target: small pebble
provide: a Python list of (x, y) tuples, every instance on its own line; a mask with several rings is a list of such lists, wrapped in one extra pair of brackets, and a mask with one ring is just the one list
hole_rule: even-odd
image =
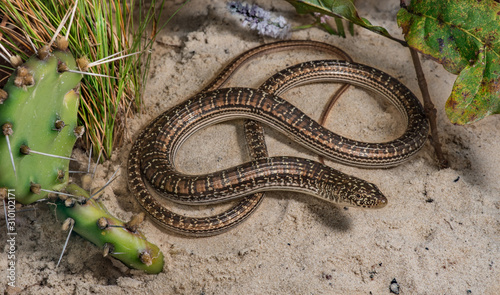
[(399, 294), (399, 285), (395, 278), (391, 281), (390, 287), (389, 288), (391, 293), (395, 294)]

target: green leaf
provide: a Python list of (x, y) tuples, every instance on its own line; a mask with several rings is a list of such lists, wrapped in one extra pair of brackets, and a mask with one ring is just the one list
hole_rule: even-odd
[(402, 29), (406, 40), (410, 46), (435, 59), (442, 64), (447, 71), (459, 75), (454, 84), (452, 92), (445, 106), (446, 112), (452, 123), (463, 125), (477, 121), (491, 114), (500, 114), (500, 4), (492, 0), (475, 1), (465, 0), (412, 0), (410, 6), (401, 9), (398, 13), (398, 24)]
[(374, 26), (366, 19), (360, 17), (357, 12), (352, 0), (285, 0), (293, 5), (298, 13), (303, 14), (317, 12), (326, 15), (343, 18), (353, 23), (399, 42), (401, 42), (394, 38), (382, 27)]

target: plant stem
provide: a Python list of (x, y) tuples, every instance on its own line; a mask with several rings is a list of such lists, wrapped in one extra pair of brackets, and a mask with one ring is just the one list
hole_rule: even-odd
[(449, 167), (449, 163), (442, 150), (437, 129), (437, 111), (431, 99), (428, 89), (424, 73), (423, 72), (418, 53), (415, 49), (409, 47), (412, 59), (416, 73), (418, 81), (419, 87), (421, 91), (424, 103), (424, 111), (429, 120), (430, 124), (431, 132), (431, 144), (433, 145), (436, 155), (438, 163), (438, 167), (441, 169), (447, 168)]

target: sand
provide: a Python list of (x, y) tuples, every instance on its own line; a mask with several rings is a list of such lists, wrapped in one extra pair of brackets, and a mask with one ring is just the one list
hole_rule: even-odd
[[(141, 227), (146, 236), (160, 247), (167, 258), (163, 272), (155, 276), (129, 270), (103, 256), (95, 246), (76, 235), (72, 236), (61, 266), (55, 267), (66, 236), (47, 205), (41, 204), (33, 211), (18, 214), (17, 287), (9, 289), (9, 293), (38, 294), (243, 294), (390, 294), (390, 282), (397, 282), (400, 294), (498, 294), (500, 290), (500, 200), (498, 196), (500, 171), (499, 142), (495, 140), (500, 124), (500, 117), (492, 116), (470, 126), (452, 126), (444, 114), (444, 105), (456, 77), (431, 60), (423, 58), (423, 67), (439, 116), (438, 127), (451, 168), (438, 170), (432, 147), (428, 144), (410, 161), (391, 169), (365, 170), (328, 162), (333, 167), (376, 184), (390, 200), (388, 206), (379, 210), (336, 207), (310, 196), (297, 193), (269, 193), (256, 213), (240, 226), (224, 234), (206, 238), (189, 238), (169, 233), (148, 219)], [(102, 185), (119, 168), (122, 174), (105, 193), (104, 202), (111, 212), (125, 220), (142, 211), (127, 187), (126, 161), (131, 144), (141, 128), (151, 119), (197, 92), (232, 58), (252, 47), (273, 41), (239, 27), (226, 9), (225, 2), (212, 0), (190, 2), (161, 33), (154, 48), (151, 73), (145, 93), (143, 113), (127, 122), (126, 143), (107, 161), (98, 167), (96, 186)], [(348, 52), (357, 61), (380, 69), (399, 79), (420, 98), (420, 93), (408, 50), (394, 42), (357, 27), (354, 37), (340, 38), (315, 29), (294, 32), (291, 38), (316, 40), (336, 45)], [(395, 110), (361, 89), (351, 89), (339, 102), (330, 116), (327, 127), (355, 139), (381, 141), (393, 138), (401, 131), (401, 123)], [(230, 121), (199, 132), (186, 142), (178, 155), (177, 163), (182, 171), (197, 173), (214, 171), (249, 160), (243, 141), (242, 122)], [(256, 87), (277, 70), (302, 61), (334, 57), (300, 51), (275, 54), (257, 59), (237, 74), (229, 85)], [(282, 96), (317, 120), (327, 98), (338, 86), (317, 84), (291, 90)], [(364, 1), (358, 5), (362, 15), (387, 28), (395, 36), (402, 38), (395, 22), (398, 2)], [(289, 155), (316, 159), (315, 155), (270, 129), (266, 129), (270, 155)], [(309, 18), (296, 16), (292, 7), (284, 1), (262, 1), (258, 4), (280, 13), (297, 25), (309, 22)], [(2, 283), (6, 278), (7, 244), (0, 258)], [(169, 1), (169, 12), (180, 4)], [(82, 151), (75, 151), (75, 156), (84, 160)]]

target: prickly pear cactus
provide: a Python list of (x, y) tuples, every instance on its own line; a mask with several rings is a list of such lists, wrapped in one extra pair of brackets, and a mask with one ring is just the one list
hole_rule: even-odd
[(102, 204), (89, 196), (87, 192), (74, 184), (70, 184), (67, 188), (68, 193), (83, 197), (80, 201), (68, 200), (57, 200), (55, 204), (57, 217), (61, 220), (70, 220), (69, 222), (74, 224), (74, 231), (80, 235), (93, 243), (98, 247), (102, 249), (105, 256), (109, 255), (120, 260), (128, 266), (137, 269), (145, 271), (147, 273), (157, 273), (161, 272), (164, 262), (162, 253), (157, 246), (147, 241), (143, 234), (138, 231), (134, 222), (126, 223), (110, 215)]
[(69, 162), (76, 139), (84, 133), (83, 127), (77, 125), (77, 115), (79, 103), (79, 87), (82, 74), (78, 70), (75, 59), (67, 49), (68, 42), (60, 39), (55, 50), (50, 51), (50, 45), (42, 48), (23, 64), (20, 58), (11, 58), (11, 64), (17, 68), (0, 94), (0, 124), (2, 131), (0, 135), (0, 189), (14, 189), (16, 201), (26, 205), (48, 197), (56, 206), (56, 216), (70, 223), (72, 228), (80, 235), (103, 249), (104, 255), (115, 257), (129, 267), (139, 269), (149, 273), (159, 273), (163, 267), (163, 256), (158, 247), (150, 243), (146, 239), (137, 229), (137, 221), (125, 223), (111, 216), (102, 203), (92, 198), (82, 189), (74, 184), (69, 184)]
[(70, 69), (77, 70), (75, 60), (69, 51), (55, 50), (51, 53), (45, 54), (40, 52), (18, 67), (2, 91), (3, 102), (0, 106), (0, 125), (3, 133), (0, 137), (0, 186), (15, 190), (17, 201), (23, 204), (29, 204), (46, 197), (46, 190), (57, 191), (61, 190), (68, 184), (68, 174), (69, 160), (38, 154), (43, 153), (57, 156), (70, 157), (76, 138), (81, 135), (82, 127), (77, 127), (77, 112), (79, 104), (79, 83), (83, 75), (60, 70), (65, 66)]

